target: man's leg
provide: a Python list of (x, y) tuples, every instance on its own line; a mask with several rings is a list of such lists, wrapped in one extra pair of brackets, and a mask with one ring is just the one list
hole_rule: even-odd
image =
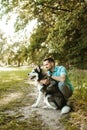
[(73, 90), (69, 90), (71, 89), (67, 86), (69, 85), (67, 85), (63, 82), (59, 82), (58, 85), (59, 89), (64, 96), (66, 100), (70, 97), (71, 97), (73, 92), (71, 91)]

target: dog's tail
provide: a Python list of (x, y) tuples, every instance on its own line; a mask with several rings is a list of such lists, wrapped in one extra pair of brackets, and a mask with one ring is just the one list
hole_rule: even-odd
[(65, 114), (70, 112), (71, 111), (71, 107), (67, 105), (65, 106), (61, 109), (61, 114)]

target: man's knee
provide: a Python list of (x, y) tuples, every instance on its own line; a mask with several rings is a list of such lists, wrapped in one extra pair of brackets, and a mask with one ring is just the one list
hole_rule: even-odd
[(66, 99), (67, 99), (72, 96), (73, 92), (72, 91), (69, 87), (68, 84), (67, 86), (65, 82), (59, 82), (58, 87), (59, 89)]
[(65, 83), (66, 82), (59, 82), (58, 85), (59, 90), (62, 91), (64, 89)]

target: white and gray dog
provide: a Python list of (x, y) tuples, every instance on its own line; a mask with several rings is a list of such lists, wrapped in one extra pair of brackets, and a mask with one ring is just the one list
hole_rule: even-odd
[[(34, 69), (28, 74), (31, 80), (33, 80), (37, 82), (37, 85), (39, 92), (36, 102), (31, 106), (33, 107), (37, 107), (39, 104), (41, 100), (43, 95), (44, 95), (44, 101), (46, 104), (48, 108), (57, 109), (61, 109), (61, 114), (68, 113), (70, 111), (70, 107), (68, 106), (66, 101), (63, 95), (58, 88), (58, 83), (45, 73), (43, 71), (39, 65), (38, 67), (37, 67)], [(39, 81), (44, 79), (48, 79), (50, 83), (47, 85), (43, 85), (45, 84), (39, 83), (41, 82)]]

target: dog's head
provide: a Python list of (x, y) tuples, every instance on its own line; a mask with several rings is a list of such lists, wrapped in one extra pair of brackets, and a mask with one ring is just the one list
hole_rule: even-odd
[(28, 74), (31, 80), (33, 80), (37, 81), (41, 80), (43, 73), (42, 75), (42, 70), (40, 66), (39, 66), (34, 69)]

